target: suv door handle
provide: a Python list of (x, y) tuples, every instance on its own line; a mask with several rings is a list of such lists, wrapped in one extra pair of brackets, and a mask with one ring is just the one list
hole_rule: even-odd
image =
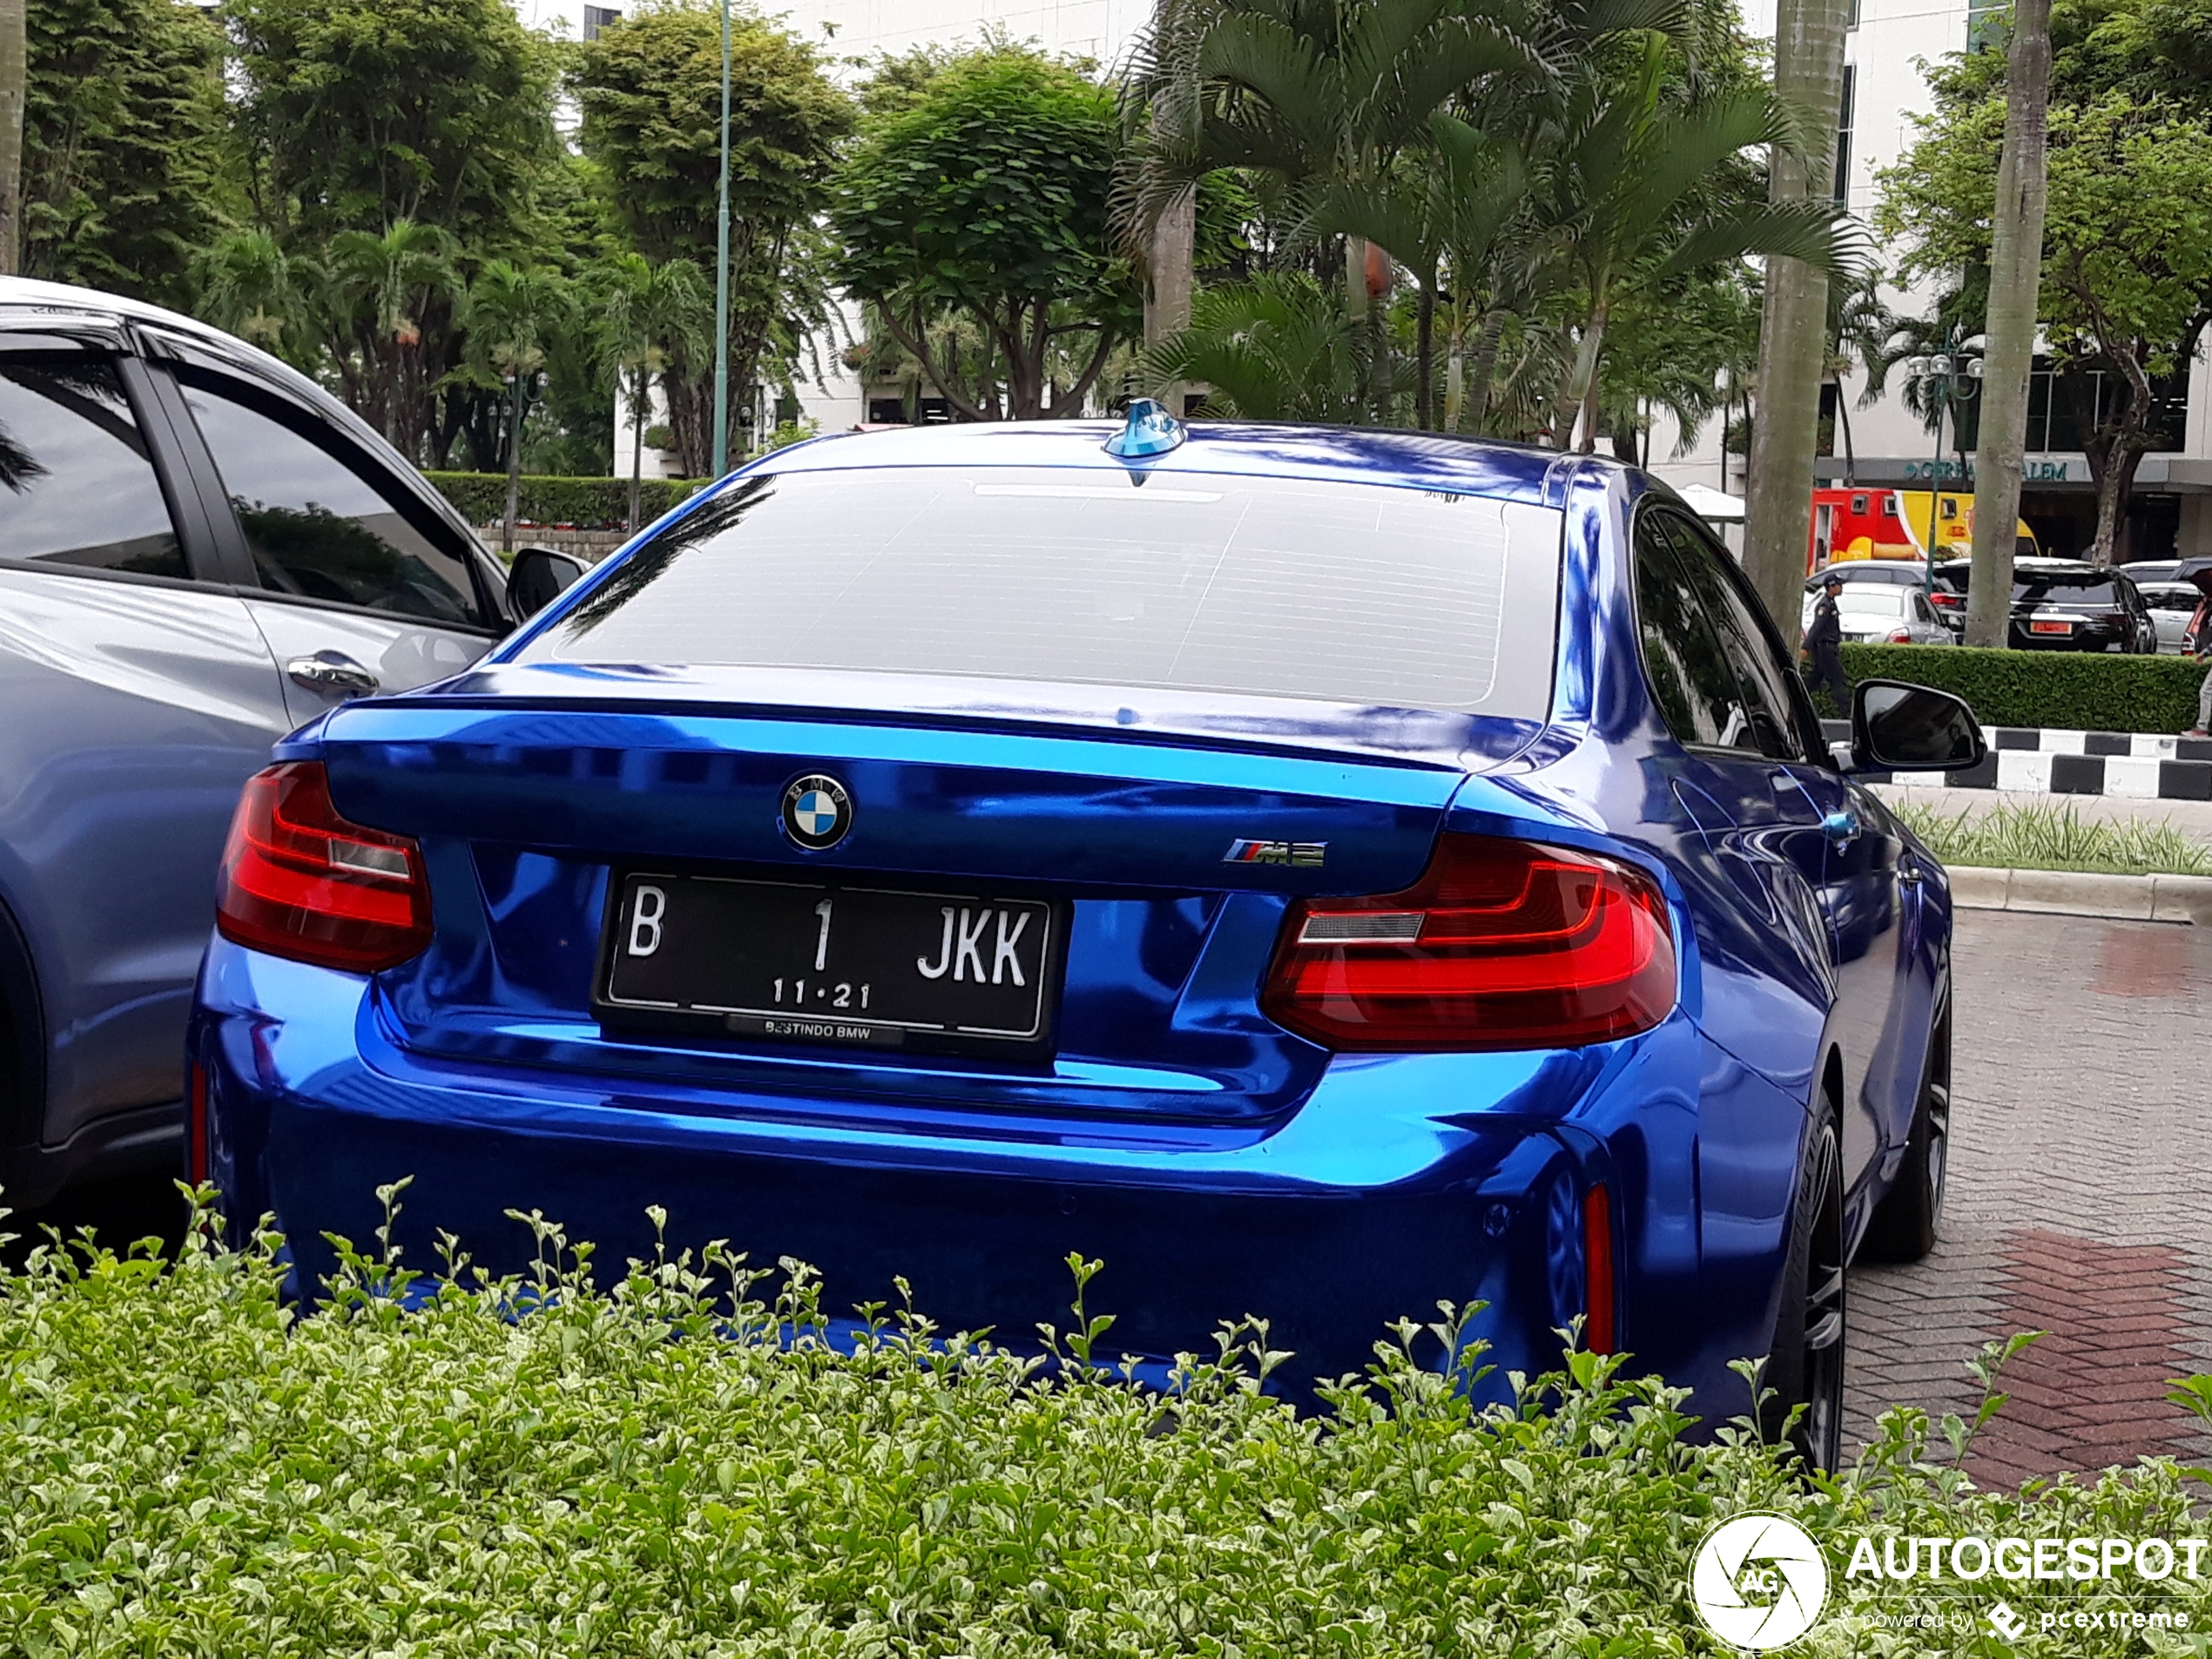
[(380, 678), (344, 653), (329, 649), (291, 659), (286, 665), (286, 673), (295, 684), (317, 691), (349, 698), (372, 695), (381, 688)]

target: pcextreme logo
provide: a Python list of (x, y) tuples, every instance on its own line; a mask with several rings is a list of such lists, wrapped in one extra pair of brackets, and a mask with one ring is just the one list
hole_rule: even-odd
[(1704, 1624), (1718, 1640), (1740, 1649), (1760, 1651), (1781, 1648), (1804, 1634), (1818, 1618), (1828, 1595), (1828, 1571), (1818, 1545), (1803, 1527), (1785, 1518), (1757, 1513), (1739, 1515), (1719, 1525), (1707, 1535), (1694, 1558), (1689, 1587), (1693, 1603)]

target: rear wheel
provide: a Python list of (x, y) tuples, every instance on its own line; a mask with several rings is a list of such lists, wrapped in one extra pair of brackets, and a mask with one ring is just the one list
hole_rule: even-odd
[(1813, 1128), (1792, 1213), (1789, 1251), (1766, 1385), (1774, 1393), (1764, 1419), (1770, 1437), (1778, 1434), (1792, 1412), (1803, 1407), (1788, 1440), (1797, 1456), (1809, 1468), (1832, 1472), (1841, 1460), (1844, 1376), (1846, 1291), (1843, 1177), (1834, 1116), (1824, 1103)]
[(1931, 1035), (1929, 1051), (1904, 1159), (1891, 1188), (1872, 1215), (1863, 1247), (1872, 1259), (1907, 1263), (1925, 1258), (1936, 1242), (1946, 1190), (1951, 1110), (1952, 1058), (1951, 1021), (1947, 1004), (1940, 1009)]

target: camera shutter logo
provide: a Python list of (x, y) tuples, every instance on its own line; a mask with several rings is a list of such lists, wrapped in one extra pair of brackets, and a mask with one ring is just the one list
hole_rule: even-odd
[(1760, 1513), (1734, 1517), (1710, 1532), (1694, 1558), (1690, 1582), (1691, 1600), (1706, 1627), (1721, 1641), (1739, 1649), (1758, 1651), (1781, 1648), (1804, 1634), (1817, 1620), (1828, 1595), (1828, 1571), (1818, 1545), (1803, 1527), (1786, 1519)]
[(850, 796), (842, 783), (826, 775), (812, 774), (797, 779), (785, 790), (781, 807), (781, 819), (786, 833), (796, 844), (811, 850), (823, 850), (833, 846), (845, 837), (853, 816)]

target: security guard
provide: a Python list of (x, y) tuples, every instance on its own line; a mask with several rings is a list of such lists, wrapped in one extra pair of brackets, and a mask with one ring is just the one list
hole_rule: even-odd
[(1812, 666), (1807, 682), (1811, 687), (1827, 686), (1839, 714), (1849, 712), (1850, 688), (1840, 661), (1841, 626), (1837, 597), (1844, 585), (1840, 577), (1831, 574), (1823, 584), (1822, 594), (1815, 607), (1812, 621), (1804, 638), (1804, 650)]

